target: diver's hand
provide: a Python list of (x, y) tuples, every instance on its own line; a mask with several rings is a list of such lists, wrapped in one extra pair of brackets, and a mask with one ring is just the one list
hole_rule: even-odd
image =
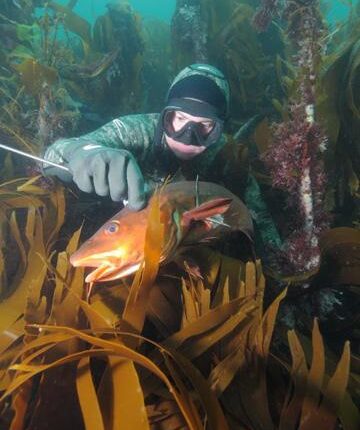
[(134, 157), (129, 151), (97, 146), (94, 144), (94, 148), (87, 150), (85, 146), (75, 151), (69, 161), (68, 167), (73, 176), (73, 180), (79, 188), (81, 190), (88, 193), (93, 192), (100, 196), (105, 196), (110, 195), (113, 201), (128, 200), (128, 206), (134, 210), (140, 210), (146, 205), (145, 184), (143, 176), (139, 167)]

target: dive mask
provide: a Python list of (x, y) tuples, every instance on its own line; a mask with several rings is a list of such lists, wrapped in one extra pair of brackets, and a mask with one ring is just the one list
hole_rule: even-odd
[[(162, 114), (162, 126), (166, 135), (177, 141), (187, 145), (203, 146), (207, 147), (210, 146), (218, 141), (223, 131), (223, 121), (217, 117), (214, 111), (209, 110), (209, 104), (206, 108), (206, 111), (199, 109), (199, 102), (187, 100), (184, 106), (184, 99), (181, 104), (177, 103), (169, 104), (164, 110)], [(181, 111), (194, 116), (199, 116), (208, 118), (214, 121), (213, 127), (208, 131), (202, 122), (188, 121), (179, 130), (175, 131), (173, 127), (173, 122), (175, 111)], [(200, 102), (200, 103), (204, 109), (204, 103)], [(196, 109), (189, 109), (190, 105)]]

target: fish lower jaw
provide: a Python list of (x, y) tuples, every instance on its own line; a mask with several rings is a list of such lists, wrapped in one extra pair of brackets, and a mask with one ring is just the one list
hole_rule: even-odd
[(120, 268), (116, 266), (111, 265), (106, 265), (100, 266), (88, 274), (85, 279), (85, 282), (89, 283), (92, 282), (104, 282), (119, 279), (132, 274), (136, 272), (140, 267), (141, 263), (134, 263), (136, 264), (125, 266), (127, 267)]

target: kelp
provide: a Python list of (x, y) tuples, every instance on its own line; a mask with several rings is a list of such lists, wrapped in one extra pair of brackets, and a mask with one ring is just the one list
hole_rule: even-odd
[(84, 64), (82, 65), (74, 64), (66, 66), (61, 69), (61, 74), (63, 77), (70, 78), (74, 80), (80, 80), (93, 79), (98, 77), (102, 75), (108, 69), (119, 54), (119, 50), (117, 49), (107, 54), (103, 55), (100, 59), (90, 64)]
[[(108, 66), (106, 76), (101, 76), (101, 79), (95, 80), (93, 84), (96, 89), (96, 103), (98, 103), (100, 109), (108, 109), (110, 116), (117, 115), (122, 112), (136, 111), (143, 98), (142, 76), (144, 43), (140, 16), (135, 13), (130, 4), (126, 3), (109, 3), (107, 12), (97, 18), (94, 24), (92, 46), (93, 53), (104, 54), (108, 54), (116, 52), (116, 55)], [(121, 95), (120, 97), (113, 97), (114, 94)]]
[[(27, 139), (26, 134), (36, 147), (34, 153), (38, 154), (44, 151), (42, 146), (57, 138), (59, 134), (68, 133), (76, 126), (78, 119), (77, 107), (65, 89), (66, 82), (60, 82), (58, 71), (60, 65), (75, 62), (75, 46), (72, 42), (76, 36), (69, 33), (64, 11), (54, 12), (50, 11), (48, 5), (44, 5), (44, 14), (38, 18), (32, 17), (32, 23), (14, 22), (9, 23), (11, 43), (4, 44), (2, 48), (2, 75), (0, 85), (0, 91), (6, 98), (6, 102), (1, 103), (1, 129), (5, 131), (5, 137), (10, 136), (8, 143), (16, 145)], [(67, 37), (61, 38), (61, 28)]]
[[(247, 103), (251, 99), (247, 82), (255, 82), (255, 79), (259, 78), (259, 73), (263, 73), (267, 65), (260, 42), (257, 38), (256, 32), (251, 28), (251, 21), (254, 11), (250, 6), (244, 5), (239, 5), (232, 13), (230, 18), (220, 31), (211, 38), (211, 50), (219, 54), (225, 57), (226, 61), (223, 66), (224, 71), (228, 77), (233, 88), (239, 87), (236, 95), (243, 103)], [(225, 50), (220, 54), (218, 50), (220, 44)], [(220, 58), (216, 61), (220, 63)]]
[[(36, 196), (36, 191), (39, 191), (38, 195), (44, 198), (44, 190), (34, 185), (34, 179), (28, 182), (22, 179), (4, 184), (0, 187), (0, 206), (5, 218), (9, 231), (8, 235), (13, 238), (12, 248), (10, 252), (5, 253), (6, 270), (13, 264), (10, 260), (20, 259), (20, 263), (17, 267), (17, 271), (9, 276), (2, 276), (2, 301), (0, 305), (2, 309), (0, 347), (2, 362), (0, 376), (0, 385), (2, 390), (8, 383), (8, 377), (4, 371), (9, 363), (18, 352), (19, 343), (24, 338), (25, 328), (25, 321), (39, 321), (43, 320), (45, 311), (45, 303), (40, 293), (45, 281), (46, 269), (41, 257), (45, 258), (46, 251), (44, 245), (47, 235), (44, 230), (47, 226), (52, 233), (59, 229), (52, 222), (58, 218), (49, 218), (45, 215), (39, 216), (46, 203)], [(31, 386), (24, 386), (14, 398), (14, 406), (15, 414), (12, 428), (21, 428), (26, 408), (25, 406), (30, 394)], [(2, 238), (6, 237), (6, 231), (2, 230)], [(57, 213), (60, 218), (62, 213), (61, 208)], [(23, 227), (21, 232), (19, 226), (19, 221)], [(9, 238), (5, 241), (9, 244)]]
[[(142, 98), (141, 76), (143, 65), (143, 47), (141, 29), (138, 18), (132, 13), (131, 27), (121, 24), (121, 38), (117, 33), (110, 36), (111, 43), (117, 44), (114, 48), (104, 52), (99, 52), (92, 37), (90, 24), (67, 6), (60, 5), (55, 2), (46, 2), (43, 6), (40, 16), (31, 18), (33, 22), (28, 24), (12, 21), (8, 24), (11, 28), (11, 44), (4, 44), (1, 50), (2, 71), (6, 76), (0, 76), (0, 91), (8, 99), (6, 103), (1, 103), (0, 120), (20, 136), (25, 131), (30, 134), (32, 139), (37, 138), (39, 144), (36, 153), (43, 152), (43, 148), (58, 137), (75, 133), (80, 117), (78, 107), (82, 104), (97, 105), (101, 109), (113, 103), (113, 116), (121, 111), (136, 110)], [(114, 98), (113, 95), (121, 93), (121, 97)], [(16, 96), (20, 87), (21, 97)], [(118, 45), (119, 39), (123, 46)], [(81, 43), (82, 49), (78, 50)]]
[(48, 67), (40, 64), (37, 60), (29, 58), (20, 64), (14, 64), (13, 66), (19, 73), (24, 86), (27, 91), (34, 96), (38, 95), (41, 91), (44, 84), (47, 83), (51, 85), (55, 83), (58, 79), (57, 71), (53, 68)]
[[(343, 354), (333, 375), (326, 384), (324, 383), (325, 371), (325, 358), (323, 341), (316, 321), (315, 321), (312, 335), (313, 353), (311, 366), (309, 372), (306, 363), (305, 353), (294, 331), (290, 331), (288, 335), (290, 348), (293, 362), (292, 367), (292, 376), (294, 383), (294, 392), (292, 398), (284, 408), (281, 414), (279, 429), (293, 429), (297, 428), (302, 430), (320, 428), (335, 428), (341, 404), (345, 394), (346, 385), (344, 385), (349, 376), (350, 362), (350, 354), (349, 343), (345, 343)], [(350, 424), (349, 428), (356, 428), (354, 424)], [(298, 419), (300, 424), (296, 426)], [(335, 385), (337, 387), (334, 392)]]
[(4, 132), (16, 142), (20, 147), (22, 146), (24, 151), (28, 151), (33, 154), (35, 154), (36, 148), (36, 147), (32, 142), (25, 138), (24, 137), (18, 127), (12, 127), (2, 122), (0, 122), (0, 130)]
[[(279, 96), (279, 89), (276, 81), (275, 70), (275, 56), (273, 52), (277, 48), (266, 46), (266, 41), (261, 39), (251, 24), (255, 10), (251, 2), (227, 0), (220, 3), (215, 0), (194, 0), (190, 2), (177, 2), (177, 7), (172, 22), (172, 51), (173, 63), (175, 70), (179, 70), (189, 64), (197, 62), (205, 62), (216, 65), (223, 71), (229, 82), (231, 98), (232, 116), (238, 120), (242, 120), (263, 110), (268, 110), (271, 105), (271, 98)], [(282, 50), (281, 43), (277, 30), (274, 25), (271, 29), (272, 44), (278, 47), (278, 51)]]
[[(146, 104), (143, 111), (161, 111), (163, 105), (163, 101), (167, 90), (167, 82), (169, 63), (171, 57), (170, 36), (170, 26), (163, 21), (150, 19), (144, 19), (143, 23), (144, 53), (144, 67), (148, 68), (149, 72), (143, 74), (142, 78), (147, 91), (147, 95), (145, 99)], [(146, 105), (150, 106), (148, 109)]]
[[(321, 73), (321, 92), (318, 97), (319, 115), (329, 135), (328, 156), (328, 168), (332, 175), (332, 184), (334, 191), (334, 204), (343, 212), (344, 206), (351, 207), (353, 201), (357, 201), (359, 194), (359, 179), (358, 168), (360, 161), (358, 136), (359, 132), (359, 98), (356, 90), (359, 80), (360, 66), (359, 31), (359, 17), (354, 15), (329, 44), (329, 53), (324, 58), (324, 64)], [(352, 218), (358, 217), (356, 211)]]
[(70, 7), (61, 5), (54, 1), (50, 1), (48, 6), (64, 17), (64, 23), (69, 30), (79, 35), (84, 42), (90, 45), (91, 41), (91, 27), (89, 23), (85, 19), (73, 12)]
[[(121, 379), (123, 384), (124, 376), (126, 380), (126, 375), (131, 373), (135, 376), (137, 375), (136, 374), (132, 364), (131, 365), (131, 362), (128, 363), (132, 366), (126, 370), (126, 364), (124, 369), (124, 363), (117, 360), (111, 360), (110, 356), (109, 361), (113, 368), (114, 367), (113, 371), (113, 375), (115, 371), (115, 367), (117, 369), (121, 368), (121, 370), (116, 380), (116, 382), (121, 375), (122, 377)], [(58, 313), (54, 309), (53, 315), (58, 314), (62, 320), (66, 322), (70, 325), (76, 325), (75, 321), (72, 319), (74, 315), (76, 312), (69, 313), (69, 310), (67, 305), (62, 311)], [(145, 357), (141, 359), (141, 355), (138, 354), (134, 357), (138, 357), (137, 362), (144, 364), (151, 369), (161, 376), (163, 374), (159, 371), (161, 370), (156, 370), (156, 369), (148, 360), (146, 361)], [(134, 385), (135, 380), (133, 379), (128, 381), (132, 381), (132, 384), (129, 386), (124, 384), (124, 388), (126, 388), (126, 393), (129, 399), (129, 388), (135, 387), (134, 388), (134, 393), (138, 392), (137, 391), (136, 387)], [(115, 346), (115, 352), (118, 351), (124, 351), (130, 353), (130, 351), (128, 347), (122, 346), (120, 346), (124, 344), (121, 342), (117, 346), (117, 350), (116, 347), (116, 343)], [(133, 408), (134, 412), (134, 417), (139, 417), (139, 411), (142, 410), (137, 407)], [(23, 355), (27, 350), (29, 347), (32, 351), (35, 344), (30, 343), (30, 345), (27, 345), (22, 353)], [(44, 353), (44, 340), (42, 339), (38, 339), (41, 340), (41, 346), (40, 353)], [(35, 358), (34, 354), (32, 354), (24, 360), (26, 364), (30, 359)], [(74, 291), (74, 293), (68, 295), (68, 298), (63, 300), (62, 305), (67, 300), (72, 297), (75, 298), (73, 294), (77, 291)], [(79, 280), (78, 278), (76, 284), (76, 285), (81, 288), (82, 288), (82, 282), (78, 282)], [(125, 415), (124, 414), (120, 414), (122, 420), (123, 420)], [(190, 418), (188, 417), (190, 424), (192, 419), (193, 420), (197, 418)], [(65, 337), (60, 339), (63, 341), (67, 340), (69, 340)], [(57, 325), (61, 321), (57, 318), (56, 319)], [(130, 354), (130, 358), (134, 356), (135, 352), (132, 354)], [(192, 425), (191, 424), (191, 428), (197, 428), (196, 426)], [(80, 387), (83, 385), (79, 382), (78, 387)], [(78, 303), (80, 299), (76, 299), (75, 302)], [(129, 420), (129, 411), (127, 411), (127, 415)], [(130, 300), (130, 304), (134, 302), (134, 300)], [(139, 308), (139, 312), (143, 312), (143, 310)], [(116, 426), (118, 426), (118, 422), (116, 419), (115, 423), (117, 423)], [(135, 303), (136, 301), (137, 293), (136, 295), (135, 293)], [(190, 413), (195, 417), (194, 412)], [(51, 347), (55, 345), (51, 342)], [(168, 382), (168, 385), (171, 386), (170, 382)], [(78, 290), (77, 294), (81, 294)], [(58, 293), (55, 297), (59, 297)], [(119, 416), (118, 412), (115, 416)], [(152, 266), (147, 266), (151, 269)], [(96, 350), (94, 355), (96, 355), (97, 354)], [(168, 381), (165, 377), (165, 382)], [(96, 338), (95, 339), (95, 343), (97, 343)], [(85, 302), (84, 301), (84, 306), (86, 306)], [(98, 321), (100, 316), (97, 317)], [(101, 341), (105, 343), (107, 342), (105, 341)], [(117, 406), (120, 403), (116, 403)], [(80, 354), (78, 353), (77, 357)], [(119, 356), (123, 356), (122, 354)], [(133, 369), (131, 372), (131, 368)], [(115, 427), (113, 428), (117, 428), (119, 427)], [(142, 427), (140, 428), (144, 428), (146, 427)], [(136, 288), (133, 289), (136, 290)], [(68, 315), (68, 317), (65, 316)], [(71, 340), (73, 339), (68, 339)], [(140, 400), (142, 399), (141, 397)], [(138, 423), (138, 418), (137, 421)], [(198, 418), (197, 421), (198, 423)], [(136, 427), (139, 428), (141, 427)], [(216, 428), (218, 427), (213, 427)]]
[[(11, 429), (23, 429), (27, 421), (31, 428), (62, 428), (74, 425), (80, 429), (110, 429), (125, 428), (154, 429), (199, 428), (219, 429), (234, 428), (263, 429), (279, 428), (319, 429), (324, 421), (330, 430), (340, 418), (345, 430), (355, 429), (359, 423), (359, 415), (349, 394), (345, 391), (349, 375), (349, 344), (345, 345), (343, 356), (331, 378), (326, 372), (325, 363), (326, 350), (316, 322), (313, 331), (313, 357), (307, 369), (308, 346), (304, 351), (294, 331), (289, 332), (288, 342), (293, 363), (290, 367), (285, 357), (276, 356), (270, 347), (279, 307), (286, 294), (285, 289), (270, 306), (264, 307), (265, 279), (259, 262), (245, 264), (206, 247), (189, 248), (184, 260), (191, 255), (199, 264), (201, 278), (192, 272), (178, 272), (166, 266), (159, 271), (159, 259), (162, 243), (162, 226), (159, 220), (159, 208), (155, 198), (149, 217), (144, 263), (130, 284), (119, 281), (116, 285), (96, 286), (87, 301), (83, 270), (69, 267), (69, 256), (78, 246), (80, 231), (75, 232), (66, 249), (52, 256), (56, 236), (64, 216), (64, 201), (61, 193), (47, 195), (38, 191), (35, 179), (27, 184), (20, 181), (8, 184), (6, 197), (13, 198), (9, 188), (20, 196), (17, 204), (26, 208), (31, 199), (38, 199), (39, 209), (28, 210), (25, 232), (30, 245), (24, 242), (21, 254), (26, 261), (24, 278), (19, 284), (20, 298), (15, 305), (11, 295), (3, 300), (1, 358), (3, 400), (9, 399), (12, 408)], [(13, 233), (20, 248), (22, 233), (14, 224)], [(149, 321), (154, 324), (155, 332), (145, 328)], [(3, 322), (13, 314), (13, 325)], [(8, 412), (5, 407), (0, 415), (4, 420)], [(269, 397), (269, 393), (276, 396), (276, 403)], [(17, 210), (8, 206), (5, 213)]]
[(359, 285), (360, 283), (360, 230), (358, 229), (347, 227), (338, 227), (329, 230), (321, 237), (320, 246), (322, 253), (322, 266), (319, 270), (326, 270), (332, 273), (331, 281), (334, 285), (338, 284)]
[[(45, 190), (34, 184), (38, 178), (30, 179), (20, 179), (0, 185), (0, 210), (3, 217), (3, 225), (2, 238), (9, 236), (12, 240), (15, 248), (11, 253), (7, 252), (5, 261), (7, 266), (11, 265), (9, 259), (18, 257), (22, 263), (18, 266), (17, 272), (12, 274), (12, 278), (8, 280), (7, 285), (2, 285), (2, 291), (4, 295), (12, 293), (6, 301), (7, 305), (1, 302), (0, 307), (9, 306), (8, 310), (3, 310), (0, 325), (3, 332), (7, 332), (12, 325), (16, 323), (23, 313), (29, 286), (39, 275), (38, 285), (43, 286), (44, 276), (42, 272), (43, 264), (40, 258), (48, 258), (51, 251), (51, 240), (58, 232), (64, 220), (64, 202), (60, 196), (63, 191), (59, 188), (52, 192)], [(18, 223), (21, 222), (21, 231)]]

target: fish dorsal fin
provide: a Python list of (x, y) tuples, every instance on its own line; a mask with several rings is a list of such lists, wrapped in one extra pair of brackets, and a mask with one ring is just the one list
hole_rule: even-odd
[(206, 221), (208, 218), (223, 214), (229, 209), (232, 199), (230, 198), (217, 198), (201, 204), (190, 210), (183, 213), (181, 222), (184, 226), (188, 226), (191, 222), (198, 221)]

